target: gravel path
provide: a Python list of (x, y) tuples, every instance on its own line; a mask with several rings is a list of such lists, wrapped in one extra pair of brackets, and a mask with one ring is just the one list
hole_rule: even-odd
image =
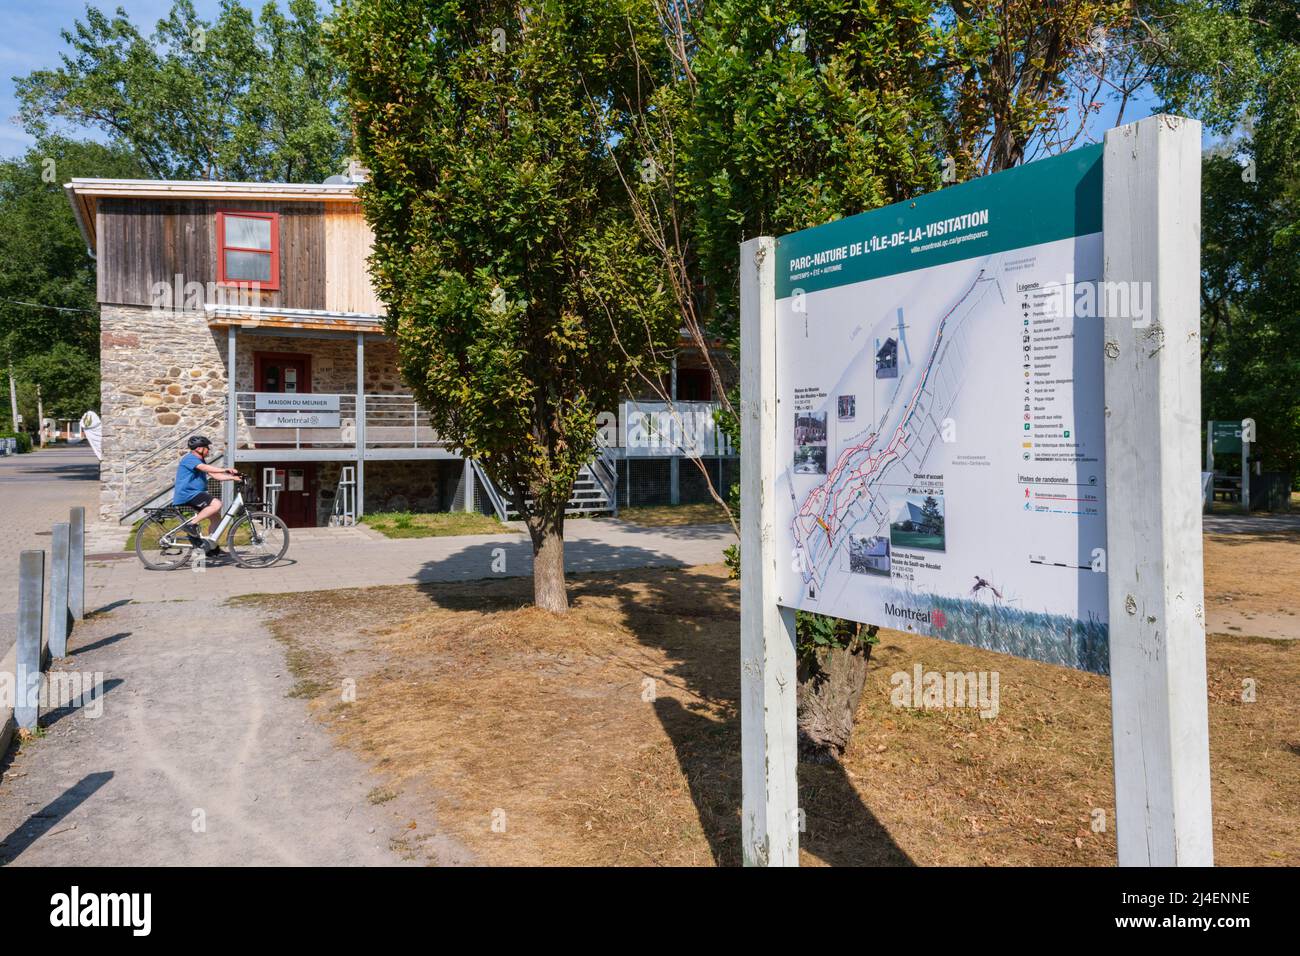
[(284, 652), (251, 610), (201, 601), (126, 606), (97, 616), (76, 630), (70, 655), (51, 672), (101, 673), (104, 691), (98, 698), (42, 716), (45, 733), (10, 756), (0, 788), (0, 863), (44, 865), (388, 865), (403, 863), (467, 863), (469, 855), (437, 834), (429, 812), (404, 804), (404, 796), (375, 803), (377, 780), (354, 755), (334, 746), (327, 731), (313, 720), (304, 701), (287, 696), (294, 682), (284, 663)]

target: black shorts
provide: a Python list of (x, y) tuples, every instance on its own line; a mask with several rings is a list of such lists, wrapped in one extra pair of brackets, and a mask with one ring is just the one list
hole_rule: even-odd
[(182, 505), (194, 508), (197, 511), (201, 511), (215, 500), (213, 495), (207, 492), (202, 492)]

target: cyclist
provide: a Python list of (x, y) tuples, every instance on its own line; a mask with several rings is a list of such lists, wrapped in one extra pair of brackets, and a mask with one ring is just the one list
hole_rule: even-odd
[(222, 553), (214, 537), (223, 503), (207, 492), (208, 476), (222, 481), (239, 479), (242, 475), (237, 470), (206, 464), (205, 460), (211, 450), (211, 442), (206, 436), (196, 435), (188, 440), (189, 453), (183, 457), (177, 468), (174, 489), (173, 504), (193, 507), (198, 512), (192, 520), (196, 529), (201, 530), (201, 522), (206, 518), (209, 523), (209, 536), (201, 540), (208, 554), (218, 555)]

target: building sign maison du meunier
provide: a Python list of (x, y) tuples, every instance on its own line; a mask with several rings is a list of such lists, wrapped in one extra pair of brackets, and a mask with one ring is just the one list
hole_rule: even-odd
[(340, 427), (339, 396), (326, 394), (257, 392), (255, 396), (255, 416), (256, 428), (335, 428)]

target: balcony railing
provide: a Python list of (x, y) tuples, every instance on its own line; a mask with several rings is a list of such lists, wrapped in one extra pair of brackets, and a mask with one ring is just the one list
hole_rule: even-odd
[[(239, 448), (271, 447), (278, 448), (351, 448), (357, 445), (357, 402), (355, 394), (333, 394), (312, 393), (313, 398), (338, 399), (338, 425), (326, 427), (261, 427), (257, 425), (256, 394), (242, 391), (236, 395), (239, 418)], [(380, 393), (364, 395), (365, 419), (365, 448), (430, 448), (444, 445), (430, 425), (428, 414), (411, 395)]]
[(729, 456), (735, 453), (728, 438), (716, 424), (715, 414), (721, 406), (718, 402), (678, 400), (671, 405), (654, 401), (626, 400), (620, 404), (618, 428), (618, 454), (624, 457), (650, 457), (673, 456), (700, 457)]
[[(613, 457), (729, 456), (735, 453), (728, 439), (715, 422), (716, 402), (678, 401), (671, 406), (663, 402), (626, 400), (619, 404), (617, 425), (603, 430), (604, 440)], [(291, 448), (296, 449), (355, 448), (357, 444), (357, 395), (311, 393), (314, 399), (337, 400), (338, 424), (327, 427), (257, 427), (256, 394), (251, 392), (238, 392), (239, 448)], [(431, 426), (428, 414), (410, 394), (377, 393), (365, 395), (365, 447), (369, 449), (401, 449), (447, 447)]]

